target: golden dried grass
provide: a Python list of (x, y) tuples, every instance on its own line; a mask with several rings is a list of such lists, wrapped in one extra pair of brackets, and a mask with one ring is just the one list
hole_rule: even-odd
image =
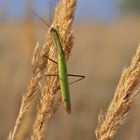
[[(52, 41), (49, 32), (42, 48), (36, 48), (33, 56), (33, 60), (34, 74), (28, 88), (27, 92), (23, 95), (21, 107), (17, 118), (15, 126), (13, 130), (9, 135), (9, 139), (12, 140), (16, 139), (16, 134), (20, 131), (20, 127), (23, 119), (26, 112), (30, 106), (31, 102), (34, 97), (36, 91), (40, 88), (41, 94), (40, 101), (38, 107), (37, 114), (34, 125), (33, 129), (33, 133), (31, 139), (34, 140), (40, 140), (45, 138), (45, 133), (47, 129), (49, 121), (53, 116), (55, 112), (58, 108), (60, 103), (60, 99), (56, 93), (59, 88), (59, 81), (57, 77), (49, 77), (46, 81), (45, 73), (56, 74), (57, 72), (57, 66), (51, 62), (48, 62), (45, 56), (48, 56), (54, 60), (57, 53), (56, 50), (52, 46)], [(131, 65), (126, 69), (124, 71), (121, 78), (113, 99), (104, 117), (102, 114), (99, 117), (99, 125), (96, 131), (96, 136), (98, 140), (107, 140), (112, 138), (116, 134), (119, 127), (123, 124), (126, 119), (129, 110), (140, 88), (135, 89), (138, 84), (139, 80), (138, 78), (140, 73), (140, 63), (139, 65), (140, 57), (140, 47), (139, 47), (136, 54), (133, 59)], [(73, 39), (72, 32), (71, 28), (73, 20), (73, 15), (75, 8), (76, 4), (76, 0), (62, 0), (58, 6), (57, 5), (55, 17), (52, 26), (59, 28), (63, 42), (64, 42), (66, 58), (69, 57), (73, 42), (72, 39)]]
[(28, 84), (28, 89), (27, 91), (23, 96), (21, 105), (19, 113), (17, 118), (16, 121), (13, 131), (11, 132), (8, 139), (13, 140), (15, 139), (18, 132), (20, 128), (21, 124), (26, 112), (28, 109), (30, 105), (35, 93), (37, 89), (38, 82), (40, 78), (40, 74), (39, 73), (34, 77), (33, 77), (29, 85)]
[[(22, 101), (19, 113), (13, 130), (9, 135), (8, 139), (13, 140), (15, 140), (17, 134), (20, 130), (20, 128), (21, 124), (26, 112), (30, 106), (32, 100), (37, 90), (40, 89), (41, 93), (40, 100), (37, 111), (37, 113), (33, 129), (32, 140), (39, 140), (44, 139), (45, 133), (47, 129), (48, 125), (48, 123), (52, 117), (59, 106), (60, 102), (60, 97), (56, 98), (56, 93), (59, 89), (59, 82), (58, 77), (53, 77), (53, 76), (46, 79), (45, 73), (57, 74), (57, 66), (51, 62), (48, 62), (45, 56), (55, 59), (55, 57), (57, 53), (55, 48), (53, 47), (52, 42), (49, 31), (48, 32), (48, 33), (45, 41), (43, 46), (40, 51), (37, 46), (34, 53), (33, 60), (33, 70), (34, 72), (33, 77), (28, 87), (28, 88), (27, 92), (23, 95)], [(72, 27), (74, 13), (76, 5), (76, 0), (61, 0), (59, 4), (57, 5), (54, 20), (52, 24), (53, 27), (57, 27), (60, 31), (62, 40), (63, 40), (66, 59), (68, 59), (73, 44)]]
[[(40, 105), (38, 106), (38, 110), (36, 119), (34, 125), (32, 139), (35, 140), (35, 139), (40, 140), (44, 138), (44, 135), (48, 125), (48, 123), (50, 119), (54, 114), (58, 107), (60, 103), (60, 99), (55, 99), (57, 90), (59, 89), (59, 82), (58, 77), (49, 77), (49, 79), (47, 79), (47, 84), (49, 85), (41, 87), (42, 90), (41, 94)], [(73, 20), (73, 15), (75, 10), (76, 4), (76, 0), (62, 0), (58, 5), (56, 8), (56, 12), (53, 23), (52, 24), (53, 27), (57, 27), (61, 33), (61, 35), (65, 48), (65, 57), (68, 58), (70, 54), (70, 51), (72, 47), (73, 41), (72, 30), (71, 28)], [(42, 56), (43, 57), (46, 55), (53, 59), (55, 59), (56, 53), (56, 48), (49, 46), (52, 46), (52, 41), (50, 35), (51, 34), (48, 34), (47, 39), (44, 46), (43, 45)], [(51, 62), (49, 63), (48, 64), (46, 69), (47, 71), (47, 73), (56, 74), (57, 72), (57, 65)]]
[(140, 89), (138, 86), (139, 82), (140, 70), (140, 46), (139, 46), (133, 59), (129, 67), (125, 69), (124, 70), (122, 74), (117, 88), (111, 103), (108, 108), (104, 116), (102, 113), (99, 115), (98, 126), (96, 130), (96, 138), (99, 140), (108, 140), (112, 139), (117, 132), (118, 128), (124, 123), (126, 119), (131, 106), (134, 101), (136, 96), (138, 93)]

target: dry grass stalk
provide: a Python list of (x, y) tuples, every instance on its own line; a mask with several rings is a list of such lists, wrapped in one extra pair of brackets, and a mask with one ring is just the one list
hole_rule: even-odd
[(16, 139), (16, 136), (19, 130), (23, 119), (26, 111), (27, 111), (31, 103), (32, 98), (33, 100), (34, 94), (35, 93), (37, 89), (38, 81), (40, 79), (40, 75), (36, 75), (31, 81), (29, 85), (28, 90), (23, 96), (21, 105), (19, 113), (17, 118), (16, 121), (13, 131), (11, 132), (8, 139), (12, 140)]
[[(38, 107), (37, 115), (33, 129), (33, 133), (32, 138), (34, 140), (39, 140), (43, 139), (45, 134), (45, 130), (47, 129), (47, 124), (52, 116), (53, 116), (58, 107), (60, 103), (60, 99), (55, 99), (56, 95), (57, 90), (58, 92), (59, 86), (59, 82), (58, 77), (53, 77), (53, 76), (46, 79), (45, 73), (56, 74), (57, 72), (57, 66), (51, 62), (48, 62), (48, 61), (45, 56), (47, 56), (55, 60), (55, 56), (57, 55), (56, 48), (53, 47), (52, 42), (50, 35), (49, 31), (48, 33), (44, 45), (41, 50), (38, 48), (38, 44), (35, 50), (32, 63), (33, 63), (34, 73), (33, 77), (29, 85), (28, 90), (24, 95), (22, 99), (22, 103), (20, 109), (16, 122), (15, 126), (13, 130), (9, 135), (8, 139), (12, 140), (16, 139), (16, 136), (20, 129), (21, 123), (25, 114), (25, 113), (28, 109), (34, 96), (35, 91), (40, 87), (41, 93), (40, 103)], [(57, 6), (53, 24), (51, 25), (54, 27), (58, 26), (57, 27), (59, 30), (61, 34), (62, 40), (63, 40), (66, 59), (68, 59), (73, 43), (72, 29), (71, 29), (73, 21), (73, 17), (76, 5), (76, 0), (61, 0), (58, 6)], [(45, 127), (42, 126), (45, 124)]]
[(28, 86), (27, 93), (26, 91), (22, 98), (22, 101), (19, 113), (17, 118), (16, 121), (13, 131), (10, 132), (8, 139), (11, 140), (15, 140), (18, 132), (19, 132), (21, 124), (22, 124), (22, 121), (25, 115), (25, 114), (30, 106), (31, 104), (32, 99), (34, 98), (35, 92), (36, 92), (38, 88), (38, 84), (41, 78), (41, 75), (40, 68), (43, 64), (42, 63), (39, 59), (37, 54), (39, 54), (39, 52), (37, 51), (39, 47), (37, 46), (39, 46), (38, 42), (35, 48), (35, 51), (33, 56), (33, 60), (34, 74)]
[[(41, 94), (40, 105), (38, 106), (38, 110), (36, 119), (34, 124), (33, 131), (32, 140), (40, 140), (44, 139), (45, 133), (47, 129), (48, 123), (50, 119), (54, 114), (58, 107), (60, 103), (60, 98), (56, 99), (56, 92), (58, 91), (59, 87), (59, 81), (58, 77), (53, 77), (53, 76), (47, 78), (47, 85), (42, 85), (41, 89)], [(68, 58), (70, 54), (70, 51), (72, 47), (73, 43), (72, 29), (73, 17), (76, 5), (76, 0), (61, 0), (59, 4), (58, 4), (56, 8), (54, 20), (52, 24), (53, 27), (57, 27), (59, 29), (64, 45), (65, 54), (66, 58)], [(46, 55), (51, 58), (55, 60), (57, 55), (56, 48), (55, 49), (52, 45), (52, 40), (50, 36), (49, 31), (45, 42), (42, 50), (41, 53), (42, 58)], [(57, 74), (57, 65), (49, 61), (48, 60), (48, 64), (46, 68), (46, 73), (53, 74)]]
[(124, 69), (120, 80), (114, 96), (112, 101), (105, 115), (101, 114), (99, 116), (98, 127), (96, 130), (96, 136), (98, 140), (108, 140), (112, 139), (117, 132), (118, 128), (124, 123), (126, 119), (131, 106), (134, 101), (135, 97), (138, 93), (140, 89), (140, 88), (138, 88), (140, 72), (140, 48), (139, 46), (134, 57), (132, 60), (131, 65), (126, 69)]

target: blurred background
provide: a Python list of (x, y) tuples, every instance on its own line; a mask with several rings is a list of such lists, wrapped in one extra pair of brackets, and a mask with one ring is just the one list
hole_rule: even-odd
[[(129, 65), (132, 57), (140, 41), (140, 0), (113, 0), (115, 1), (107, 0), (87, 0), (85, 1), (79, 0), (77, 6), (74, 25), (74, 36), (75, 38), (71, 56), (68, 62), (68, 69), (69, 73), (82, 74), (86, 76), (86, 79), (70, 86), (72, 105), (72, 113), (69, 117), (64, 111), (63, 106), (58, 110), (49, 127), (47, 136), (48, 140), (64, 139), (71, 140), (96, 140), (94, 132), (97, 125), (97, 119), (98, 115), (101, 110), (105, 111), (110, 103), (119, 80), (123, 68)], [(47, 27), (33, 15), (32, 10), (33, 10), (50, 24), (51, 21), (50, 12), (52, 16), (55, 4), (56, 6), (57, 0), (51, 0), (18, 0), (0, 0), (0, 80), (0, 139), (5, 140), (8, 136), (9, 132), (13, 129), (21, 102), (21, 98), (26, 89), (32, 75), (31, 60), (34, 47), (37, 41), (43, 42), (44, 39), (47, 32)], [(133, 106), (128, 118), (128, 120), (119, 131), (114, 140), (139, 140), (140, 135), (139, 130), (140, 132), (140, 96), (138, 96), (136, 101)], [(25, 140), (31, 130), (30, 122), (33, 120), (32, 117), (36, 108), (30, 110), (22, 126), (22, 130), (18, 138), (20, 140)]]

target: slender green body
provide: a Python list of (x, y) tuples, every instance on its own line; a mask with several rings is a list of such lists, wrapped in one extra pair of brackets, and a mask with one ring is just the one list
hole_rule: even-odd
[(51, 32), (54, 45), (58, 48), (58, 57), (57, 55), (58, 59), (57, 57), (58, 64), (58, 68), (60, 81), (60, 86), (62, 98), (64, 105), (65, 108), (68, 114), (69, 113), (70, 115), (71, 111), (71, 104), (69, 90), (69, 85), (68, 80), (67, 69), (65, 57), (62, 45), (61, 37), (59, 33), (55, 28), (51, 28), (50, 32)]
[[(70, 114), (71, 112), (71, 104), (69, 90), (69, 84), (72, 84), (77, 82), (83, 79), (84, 78), (86, 77), (82, 75), (68, 74), (67, 72), (67, 68), (66, 64), (65, 55), (63, 49), (63, 44), (61, 39), (61, 35), (60, 35), (58, 30), (57, 29), (52, 27), (50, 30), (51, 36), (53, 41), (54, 47), (55, 45), (58, 49), (58, 57), (57, 55), (58, 62), (57, 62), (50, 58), (46, 56), (45, 57), (49, 59), (51, 61), (57, 64), (58, 64), (58, 70), (59, 72), (60, 86), (62, 98), (62, 100), (64, 104), (64, 106), (66, 110), (66, 112)], [(81, 78), (70, 83), (68, 83), (68, 76), (78, 77)], [(35, 13), (34, 12), (35, 16), (36, 16), (42, 21), (49, 27), (50, 27), (47, 22), (46, 22), (40, 17)], [(58, 76), (59, 75), (54, 74), (53, 75), (51, 74), (52, 75), (47, 74), (49, 76)]]

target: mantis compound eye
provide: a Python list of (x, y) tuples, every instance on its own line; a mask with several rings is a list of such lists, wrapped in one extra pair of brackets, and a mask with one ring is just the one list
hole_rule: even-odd
[(56, 33), (57, 35), (57, 32), (55, 28), (53, 26), (50, 30), (51, 33)]

